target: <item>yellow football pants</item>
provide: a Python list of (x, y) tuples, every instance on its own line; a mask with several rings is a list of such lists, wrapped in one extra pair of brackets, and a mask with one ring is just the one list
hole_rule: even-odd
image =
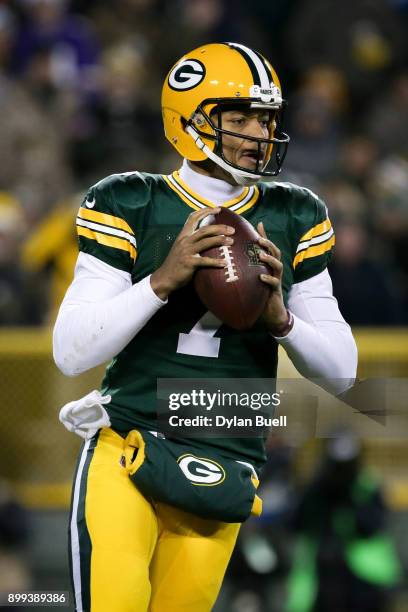
[(152, 504), (138, 491), (120, 464), (124, 440), (110, 429), (103, 429), (98, 438), (86, 442), (79, 459), (73, 492), (70, 528), (71, 569), (77, 612), (209, 612), (217, 597), (241, 524), (232, 524), (203, 519), (164, 504)]

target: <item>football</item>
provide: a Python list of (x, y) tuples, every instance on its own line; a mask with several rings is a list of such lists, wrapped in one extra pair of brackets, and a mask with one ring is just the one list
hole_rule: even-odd
[(237, 330), (244, 330), (252, 327), (264, 310), (268, 298), (270, 294), (270, 288), (259, 279), (260, 274), (272, 274), (271, 269), (259, 259), (259, 252), (263, 249), (258, 243), (259, 234), (251, 224), (241, 216), (224, 207), (218, 215), (210, 215), (203, 220), (202, 224), (225, 224), (235, 228), (235, 232), (232, 237), (234, 241), (233, 245), (216, 247), (203, 251), (200, 255), (216, 258), (225, 258), (226, 268), (201, 268), (195, 273), (194, 280), (195, 289), (202, 303), (218, 318), (224, 323)]

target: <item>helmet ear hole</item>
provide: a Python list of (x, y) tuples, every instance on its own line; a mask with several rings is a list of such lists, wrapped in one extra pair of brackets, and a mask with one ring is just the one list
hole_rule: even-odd
[(206, 138), (208, 136), (211, 140), (215, 139), (215, 133), (214, 128), (207, 116), (205, 111), (200, 111), (198, 108), (192, 115), (190, 119), (191, 120), (186, 123), (191, 125), (201, 136)]
[(191, 120), (194, 126), (199, 127), (197, 128), (201, 129), (204, 127), (207, 122), (205, 118), (201, 112), (195, 112), (192, 117)]

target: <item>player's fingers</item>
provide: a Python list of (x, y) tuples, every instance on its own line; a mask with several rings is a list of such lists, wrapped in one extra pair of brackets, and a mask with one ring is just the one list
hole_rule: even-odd
[(221, 259), (211, 258), (213, 257), (192, 256), (191, 265), (195, 268), (204, 267), (208, 267), (225, 268), (225, 260)]
[(264, 238), (268, 238), (267, 237), (263, 222), (259, 222), (257, 225), (257, 229), (259, 234)]
[(232, 238), (221, 235), (213, 236), (204, 238), (200, 240), (193, 245), (195, 252), (200, 253), (208, 249), (216, 247), (227, 246), (231, 246), (234, 242)]
[(278, 290), (280, 286), (280, 279), (270, 275), (262, 274), (260, 276), (261, 281), (270, 286), (272, 290)]
[(279, 249), (273, 242), (266, 238), (260, 237), (258, 240), (258, 242), (262, 247), (268, 251), (275, 257), (280, 260), (281, 258), (281, 252)]
[(233, 227), (223, 224), (216, 224), (212, 225), (208, 225), (195, 230), (192, 236), (192, 241), (197, 241), (208, 236), (221, 235), (231, 235), (236, 232)]
[(220, 206), (215, 208), (207, 208), (201, 209), (190, 214), (187, 219), (181, 233), (186, 234), (192, 233), (197, 229), (200, 222), (206, 217), (210, 215), (217, 215), (221, 210)]
[(283, 270), (283, 265), (281, 261), (272, 255), (269, 254), (265, 252), (260, 252), (259, 255), (260, 260), (267, 264), (273, 271), (276, 277), (280, 278), (282, 274)]

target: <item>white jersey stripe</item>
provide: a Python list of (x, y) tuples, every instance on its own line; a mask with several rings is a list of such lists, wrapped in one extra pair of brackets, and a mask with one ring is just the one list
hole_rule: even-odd
[(74, 489), (71, 524), (71, 539), (72, 565), (74, 588), (74, 593), (77, 612), (83, 612), (82, 597), (81, 568), (80, 565), (80, 550), (78, 529), (77, 522), (77, 516), (79, 501), (81, 483), (83, 471), (87, 456), (87, 453), (91, 440), (88, 440), (85, 444), (82, 453), (76, 477)]
[(333, 228), (330, 229), (330, 230), (325, 233), (318, 236), (314, 237), (299, 244), (297, 248), (296, 253), (300, 252), (308, 248), (309, 248), (309, 246), (318, 244), (322, 243), (326, 241), (333, 236), (334, 232)]
[(253, 197), (255, 189), (253, 186), (251, 186), (247, 195), (244, 199), (230, 207), (228, 208), (231, 210), (236, 210), (240, 208), (244, 205)]
[(167, 175), (168, 180), (170, 181), (175, 188), (193, 203), (200, 207), (201, 208), (206, 208), (205, 204), (204, 204), (195, 198), (185, 190), (182, 187), (174, 178), (172, 175)]
[(82, 226), (95, 231), (101, 232), (122, 238), (128, 241), (136, 248), (136, 241), (134, 237), (127, 232), (123, 230), (113, 228), (109, 226), (96, 223), (91, 221), (87, 221), (77, 216), (77, 225)]

